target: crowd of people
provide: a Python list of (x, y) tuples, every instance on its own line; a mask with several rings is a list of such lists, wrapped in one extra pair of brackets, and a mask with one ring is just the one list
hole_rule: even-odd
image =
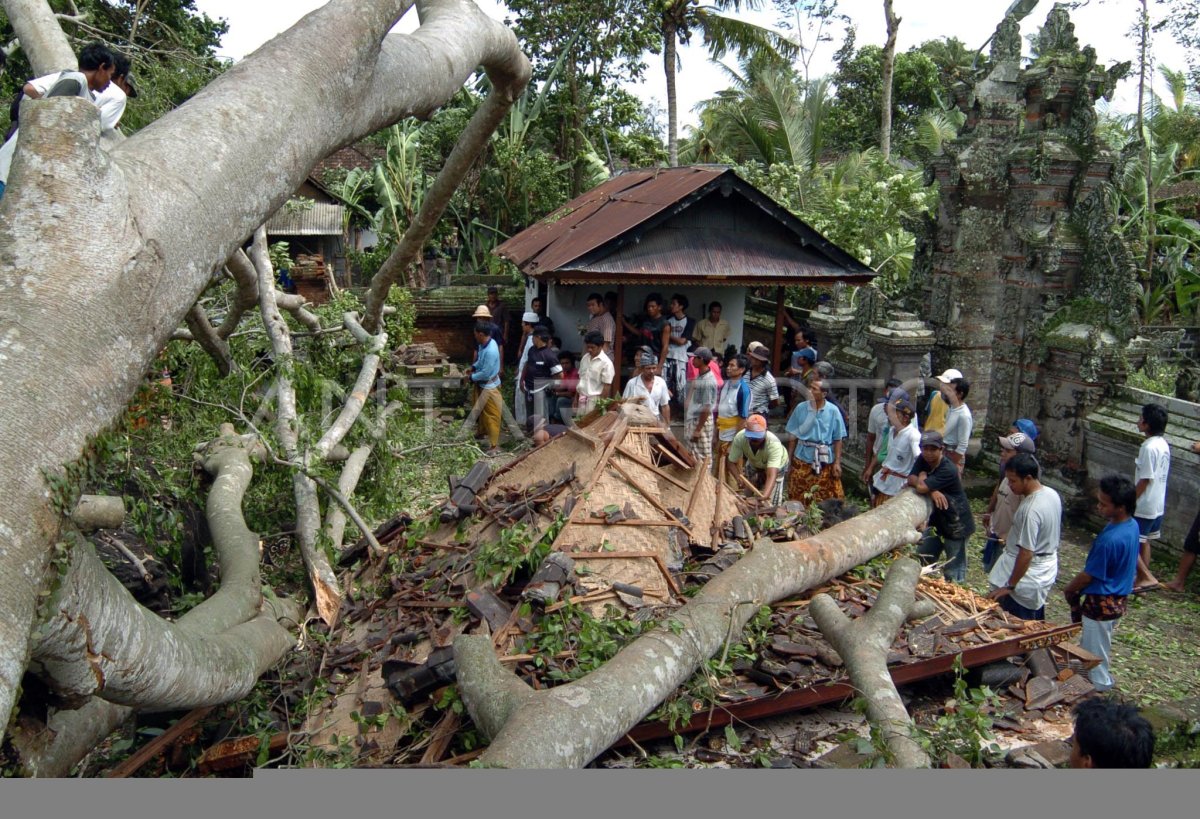
[[(834, 371), (819, 355), (815, 334), (789, 317), (794, 343), (781, 380), (772, 373), (768, 348), (754, 341), (741, 348), (728, 344), (732, 332), (719, 303), (711, 302), (702, 321), (688, 317), (689, 300), (683, 294), (647, 296), (640, 317), (614, 316), (615, 294), (589, 294), (582, 359), (561, 351), (537, 302), (522, 317), (515, 417), (545, 442), (548, 428), (562, 434), (575, 416), (616, 395), (617, 364), (611, 356), (616, 332), (627, 333), (633, 373), (621, 392), (623, 399), (640, 401), (665, 424), (682, 420), (682, 439), (702, 468), (719, 467), (729, 488), (774, 507), (789, 499), (811, 504), (843, 497), (843, 449), (848, 433), (845, 410), (836, 403), (826, 383)], [(974, 424), (968, 403), (971, 384), (961, 371), (951, 368), (930, 380), (935, 387), (921, 407), (897, 379), (890, 379), (868, 415), (865, 464), (860, 474), (876, 507), (907, 488), (929, 498), (933, 508), (916, 551), (925, 564), (938, 563), (946, 580), (963, 583), (967, 575), (969, 539), (977, 530), (962, 478)], [(1171, 453), (1165, 440), (1167, 409), (1153, 402), (1142, 407), (1138, 427), (1145, 438), (1130, 475), (1104, 475), (1096, 491), (1096, 511), (1108, 523), (1092, 543), (1084, 569), (1061, 589), (1075, 621), (1082, 624), (1081, 646), (1102, 660), (1089, 674), (1101, 692), (1114, 686), (1110, 664), (1113, 630), (1126, 609), (1127, 596), (1161, 587), (1181, 591), (1200, 551), (1200, 513), (1190, 530), (1176, 578), (1162, 585), (1150, 571), (1150, 548), (1161, 531)], [(1015, 617), (1041, 621), (1058, 576), (1063, 506), (1059, 493), (1044, 483), (1037, 455), (1040, 430), (1030, 418), (1018, 418), (1000, 439), (999, 477), (980, 522), (985, 541), (980, 559), (990, 585), (989, 596)], [(476, 312), (479, 353), (470, 375), (487, 407), (480, 413), (481, 430), (496, 449), (499, 432), (498, 354), (492, 347), (504, 345), (504, 320), (489, 321), (496, 293)]]

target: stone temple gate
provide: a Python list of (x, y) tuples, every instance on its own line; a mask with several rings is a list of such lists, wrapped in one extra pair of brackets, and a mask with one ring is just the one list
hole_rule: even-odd
[(1101, 67), (1093, 48), (1079, 46), (1065, 5), (1055, 6), (1033, 42), (1035, 59), (1022, 67), (1020, 31), (1012, 15), (1000, 22), (991, 44), (990, 59), (973, 78), (954, 87), (955, 104), (967, 118), (958, 136), (926, 165), (927, 182), (940, 185), (939, 212), (920, 229), (910, 293), (890, 304), (875, 288), (862, 288), (853, 308), (840, 299), (813, 314), (811, 323), (833, 343), (829, 355), (841, 375), (912, 378), (924, 353), (931, 353), (933, 373), (954, 366), (972, 382), (969, 400), (979, 431), (1004, 432), (1016, 417), (1034, 417), (1045, 431), (1042, 458), (1069, 479), (1082, 476), (1085, 469), (1084, 418), (1112, 386), (1123, 383), (1131, 337), (1135, 337), (1135, 261), (1118, 234), (1112, 181), (1138, 152), (1136, 144), (1119, 153), (1105, 146), (1096, 134), (1096, 100), (1109, 99), (1130, 63)]

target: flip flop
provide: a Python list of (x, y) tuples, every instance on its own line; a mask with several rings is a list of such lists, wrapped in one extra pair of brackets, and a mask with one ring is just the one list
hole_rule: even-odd
[(1139, 587), (1135, 587), (1131, 592), (1136, 595), (1162, 588), (1162, 584), (1157, 582), (1156, 583), (1144, 585)]

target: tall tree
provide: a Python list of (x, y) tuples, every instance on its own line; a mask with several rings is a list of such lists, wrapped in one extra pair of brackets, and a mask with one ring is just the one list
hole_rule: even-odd
[[(89, 438), (121, 415), (149, 366), (209, 284), (215, 270), (294, 192), (315, 163), (332, 150), (408, 116), (426, 116), (450, 99), (481, 64), (492, 79), (493, 91), (478, 110), (429, 191), (410, 228), (373, 282), (362, 329), (377, 333), (387, 291), (419, 251), (451, 194), (530, 76), (514, 35), (466, 0), (416, 0), (422, 26), (412, 35), (387, 34), (412, 3), (408, 0), (332, 0), (217, 78), (189, 101), (104, 154), (100, 147), (97, 109), (77, 97), (34, 101), (24, 107), (19, 145), (0, 210), (0, 380), (0, 479), (7, 495), (0, 513), (0, 713), (7, 722), (29, 660), (45, 590), (55, 587), (68, 567), (60, 557), (63, 505), (77, 489), (72, 469)], [(61, 645), (77, 680), (80, 664), (109, 660), (89, 653), (86, 635)], [(141, 669), (154, 668), (156, 640), (151, 639), (149, 656), (121, 658)], [(29, 0), (2, 0), (11, 20)], [(122, 695), (122, 705), (139, 703), (135, 691)], [(119, 622), (102, 624), (106, 632), (122, 629)], [(276, 308), (263, 302), (265, 318)]]
[(892, 88), (897, 34), (901, 18), (895, 15), (893, 9), (893, 0), (884, 0), (884, 9), (887, 35), (882, 58), (882, 81), (880, 149), (884, 158), (889, 160), (891, 151), (892, 101)]
[(697, 0), (653, 0), (651, 7), (660, 22), (667, 90), (668, 126), (668, 162), (673, 167), (678, 165), (678, 122), (676, 80), (678, 65), (677, 45), (689, 43), (693, 33), (699, 30), (712, 58), (719, 60), (732, 51), (740, 60), (755, 53), (774, 53), (787, 60), (793, 59), (797, 53), (796, 45), (781, 33), (720, 13), (761, 9), (762, 0), (714, 0), (713, 5), (703, 5)]

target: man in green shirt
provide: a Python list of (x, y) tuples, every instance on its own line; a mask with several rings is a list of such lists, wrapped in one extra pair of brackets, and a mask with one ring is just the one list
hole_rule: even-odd
[(744, 429), (736, 434), (729, 450), (730, 469), (741, 470), (743, 458), (755, 471), (755, 481), (762, 495), (773, 506), (779, 506), (783, 501), (783, 481), (779, 479), (781, 471), (787, 464), (788, 457), (786, 448), (775, 434), (767, 431), (767, 422), (761, 414), (754, 414), (748, 418)]

